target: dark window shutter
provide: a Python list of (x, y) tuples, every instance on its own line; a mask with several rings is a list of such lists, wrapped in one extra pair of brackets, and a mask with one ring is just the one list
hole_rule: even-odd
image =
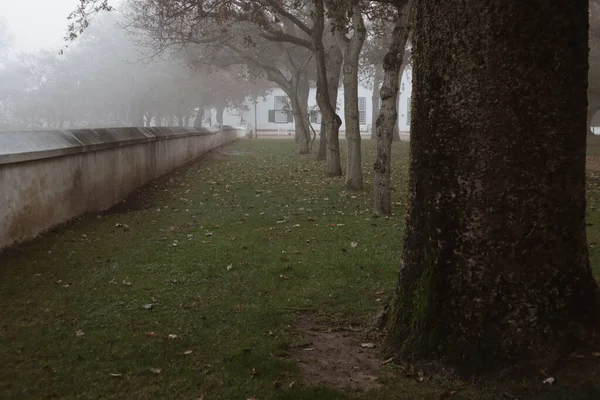
[(270, 123), (274, 123), (275, 121), (275, 110), (268, 110), (268, 122)]
[(287, 122), (290, 123), (294, 121), (293, 113), (291, 112), (287, 112)]

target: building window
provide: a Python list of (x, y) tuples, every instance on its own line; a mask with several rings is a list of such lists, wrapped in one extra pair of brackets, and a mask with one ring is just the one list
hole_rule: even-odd
[(275, 109), (274, 122), (277, 123), (288, 123), (290, 118), (289, 118), (291, 113), (289, 103), (287, 96), (274, 96), (274, 111)]
[(410, 125), (411, 121), (411, 97), (408, 97), (407, 102), (407, 125)]
[(359, 124), (362, 125), (366, 124), (366, 97), (359, 97), (358, 99), (359, 119)]

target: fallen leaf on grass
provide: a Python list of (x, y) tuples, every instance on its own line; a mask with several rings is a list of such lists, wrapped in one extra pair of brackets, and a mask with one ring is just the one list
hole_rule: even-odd
[(552, 385), (555, 381), (555, 378), (551, 377), (549, 377), (546, 379), (541, 383), (546, 384)]
[(182, 353), (184, 355), (189, 355), (193, 353), (193, 350), (187, 350)]
[(143, 308), (147, 310), (149, 310), (153, 308), (153, 304), (146, 304), (142, 306), (144, 307)]
[(252, 379), (258, 376), (260, 376), (260, 372), (259, 372), (254, 368), (252, 368), (252, 373), (251, 371)]
[(131, 228), (126, 224), (117, 223), (116, 222), (115, 227), (121, 227), (125, 230), (129, 230)]
[(84, 336), (84, 332), (82, 330), (78, 329), (77, 331), (76, 329), (76, 337), (80, 337)]
[(121, 283), (122, 285), (131, 286), (132, 284), (131, 282), (127, 280), (123, 280)]
[(120, 377), (124, 375), (121, 373), (109, 373), (110, 376), (115, 377)]
[(162, 371), (162, 369), (158, 368), (151, 368), (151, 372), (153, 372), (155, 374), (160, 374)]
[(177, 335), (173, 334), (169, 334), (168, 337), (168, 339), (173, 340), (173, 339), (177, 339), (178, 337)]
[(358, 243), (356, 242), (351, 242), (351, 246), (352, 248), (356, 248), (358, 245)]
[(363, 343), (362, 342), (361, 347), (365, 348), (369, 348), (371, 349), (375, 347), (375, 344), (373, 343)]
[(231, 271), (233, 268), (232, 264), (229, 264), (226, 268), (227, 271)]

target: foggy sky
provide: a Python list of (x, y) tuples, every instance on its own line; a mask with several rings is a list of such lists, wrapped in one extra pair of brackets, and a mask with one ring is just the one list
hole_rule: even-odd
[(66, 18), (70, 12), (74, 10), (79, 0), (0, 0), (0, 17), (5, 19), (13, 36), (13, 53), (30, 52), (45, 48), (55, 49), (58, 51), (64, 43), (63, 38), (66, 34), (68, 23)]

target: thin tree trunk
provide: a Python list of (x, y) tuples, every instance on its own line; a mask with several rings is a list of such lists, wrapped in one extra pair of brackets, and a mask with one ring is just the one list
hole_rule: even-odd
[(216, 109), (216, 118), (217, 122), (221, 125), (223, 124), (223, 118), (224, 114), (225, 106), (224, 104), (217, 104)]
[[(335, 109), (332, 105), (329, 93), (327, 59), (333, 56), (330, 53), (326, 54), (323, 42), (324, 25), (325, 15), (323, 0), (313, 0), (315, 6), (314, 19), (314, 23), (312, 31), (312, 41), (314, 49), (317, 73), (317, 102), (321, 111), (323, 120), (326, 127), (326, 161), (325, 172), (326, 176), (342, 176), (339, 148), (339, 129), (342, 122)], [(334, 40), (334, 48), (337, 49), (337, 53), (341, 53)]]
[(587, 115), (587, 131), (588, 135), (594, 135), (594, 133), (592, 130), (592, 121), (594, 116), (600, 109), (600, 104), (593, 104), (595, 103), (588, 102)]
[(195, 117), (193, 126), (195, 127), (193, 128), (201, 128), (202, 126), (202, 122), (204, 117), (205, 109), (204, 111), (204, 106), (202, 102), (200, 102), (198, 106), (198, 110)]
[(547, 0), (543, 3), (510, 1), (500, 4), (486, 0), (471, 0), (467, 3), (417, 0), (415, 34), (409, 207), (403, 251), (403, 263), (388, 326), (387, 349), (405, 361), (442, 360), (464, 375), (491, 373), (503, 368), (547, 365), (572, 352), (598, 327), (598, 287), (591, 274), (586, 239), (585, 156), (588, 53), (588, 0), (573, 0), (566, 8), (563, 0)]
[(347, 172), (345, 185), (348, 189), (357, 190), (363, 190), (363, 180), (361, 156), (361, 142), (358, 97), (358, 71), (359, 57), (366, 35), (366, 31), (362, 17), (362, 11), (360, 6), (357, 2), (353, 7), (352, 12), (352, 25), (354, 29), (354, 34), (349, 40), (342, 36), (340, 39), (343, 49), (343, 73), (344, 95), (344, 111), (346, 127), (345, 131), (347, 140), (348, 151), (347, 158)]
[[(337, 102), (341, 70), (343, 63), (343, 55), (335, 41), (330, 40), (326, 49), (327, 57), (326, 61), (327, 79), (327, 84), (330, 102), (330, 103), (334, 110), (337, 110)], [(320, 144), (317, 160), (327, 160), (327, 125), (325, 119), (322, 117), (321, 121)]]
[(374, 213), (382, 215), (391, 215), (390, 181), (391, 165), (391, 147), (394, 130), (397, 125), (398, 116), (396, 103), (399, 87), (399, 72), (409, 31), (410, 12), (412, 0), (400, 1), (397, 7), (397, 17), (392, 36), (392, 42), (389, 47), (388, 52), (385, 56), (383, 62), (384, 77), (381, 89), (381, 110), (376, 123), (377, 145), (376, 159), (374, 165), (373, 189), (374, 195)]
[[(408, 54), (409, 53), (405, 52), (402, 61), (399, 72), (399, 85), (401, 85), (403, 75), (406, 68), (408, 64)], [(393, 137), (392, 141), (401, 141), (400, 135), (399, 124), (399, 119), (398, 117), (394, 128)], [(397, 107), (397, 115), (401, 115), (401, 110), (402, 104), (400, 104), (401, 91), (399, 90), (397, 94), (397, 99), (396, 103)]]
[(310, 133), (308, 125), (308, 102), (309, 92), (308, 79), (300, 77), (296, 83), (296, 78), (293, 78), (291, 87), (296, 89), (295, 91), (291, 90), (287, 94), (290, 100), (294, 117), (296, 139), (298, 143), (299, 154), (308, 154), (310, 151)]
[(136, 116), (136, 120), (134, 122), (134, 126), (141, 127), (145, 126), (144, 125), (144, 113), (142, 109), (138, 109), (137, 112)]
[(376, 123), (380, 110), (380, 96), (381, 80), (383, 73), (383, 68), (381, 64), (377, 64), (375, 67), (374, 79), (373, 83), (372, 102), (372, 110), (371, 133), (371, 139), (376, 139)]

